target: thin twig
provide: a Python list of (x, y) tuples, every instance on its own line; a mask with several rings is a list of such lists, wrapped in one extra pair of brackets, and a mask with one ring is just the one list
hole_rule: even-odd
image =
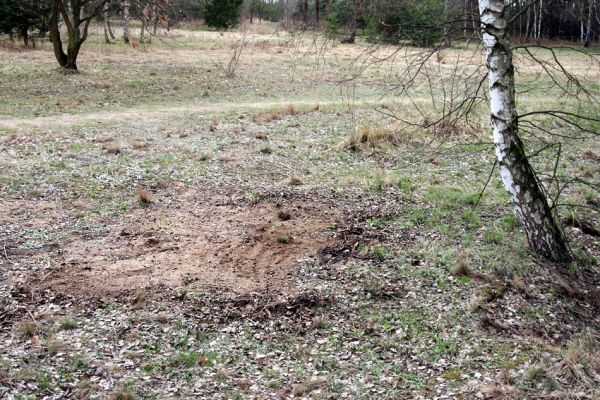
[(490, 182), (495, 170), (496, 165), (498, 164), (498, 160), (496, 159), (493, 165), (487, 180), (482, 190), (479, 194), (476, 203), (472, 206), (473, 211), (478, 205), (479, 204), (482, 197)]

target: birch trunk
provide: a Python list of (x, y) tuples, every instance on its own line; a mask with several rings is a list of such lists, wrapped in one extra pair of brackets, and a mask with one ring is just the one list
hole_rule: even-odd
[(110, 35), (110, 29), (108, 23), (108, 14), (109, 4), (105, 3), (103, 7), (102, 15), (103, 21), (103, 25), (104, 33), (105, 43), (111, 43), (109, 35)]
[(588, 11), (586, 27), (585, 39), (582, 46), (586, 47), (586, 48), (590, 46), (592, 33), (592, 18), (594, 2), (595, 1), (589, 0), (589, 4)]
[(129, 43), (130, 39), (130, 23), (129, 4), (129, 0), (124, 0), (123, 3), (123, 39), (125, 43)]
[(538, 21), (537, 34), (537, 38), (538, 40), (541, 39), (542, 35), (542, 23), (544, 6), (543, 4), (543, 0), (539, 0), (539, 12)]
[(500, 169), (500, 174), (505, 187), (509, 193), (532, 250), (545, 257), (557, 261), (565, 261), (571, 258), (566, 239), (549, 206), (545, 195), (538, 183), (533, 170), (526, 156), (524, 146), (518, 134), (518, 115), (516, 111), (513, 60), (511, 46), (507, 36), (507, 21), (505, 17), (505, 0), (479, 0), (481, 24), (484, 46), (487, 52), (487, 58), (491, 119), (496, 156)]
[(526, 27), (525, 34), (525, 41), (527, 41), (529, 37), (530, 33), (530, 26), (531, 12), (531, 8), (528, 8), (526, 13), (527, 17)]

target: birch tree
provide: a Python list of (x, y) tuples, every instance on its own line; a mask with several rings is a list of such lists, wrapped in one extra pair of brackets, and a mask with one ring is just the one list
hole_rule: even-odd
[(130, 39), (130, 13), (129, 9), (130, 5), (129, 0), (124, 0), (122, 4), (123, 4), (123, 39), (125, 43), (129, 43)]
[(519, 136), (518, 116), (515, 103), (515, 83), (512, 50), (507, 34), (508, 22), (505, 14), (506, 8), (504, 0), (479, 0), (480, 15), (484, 46), (487, 52), (487, 60), (491, 121), (496, 158), (500, 168), (500, 174), (505, 188), (509, 193), (517, 214), (523, 225), (529, 244), (534, 251), (552, 260), (563, 261), (570, 259), (570, 253), (565, 236), (552, 211), (526, 155), (524, 145)]
[(111, 34), (109, 24), (109, 8), (110, 6), (108, 2), (104, 4), (102, 12), (103, 24), (105, 43), (111, 43), (110, 40), (110, 36)]

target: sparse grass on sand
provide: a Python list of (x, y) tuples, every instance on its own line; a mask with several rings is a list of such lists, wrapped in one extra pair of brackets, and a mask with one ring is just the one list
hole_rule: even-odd
[[(385, 95), (380, 70), (403, 66), (401, 54), (380, 68), (369, 66), (356, 81), (346, 81), (366, 45), (314, 47), (311, 35), (291, 36), (269, 24), (252, 26), (235, 80), (226, 77), (223, 68), (241, 34), (212, 32), (193, 26), (177, 29), (142, 53), (122, 44), (104, 45), (95, 33), (84, 46), (78, 75), (60, 75), (46, 43), (41, 50), (19, 52), (0, 49), (0, 138), (0, 398), (60, 398), (127, 399), (199, 398), (223, 399), (340, 398), (356, 399), (441, 398), (598, 398), (599, 361), (599, 240), (574, 223), (566, 228), (579, 261), (561, 270), (532, 256), (499, 179), (493, 174), (484, 194), (480, 197), (493, 163), (485, 109), (477, 109), (470, 126), (445, 124), (442, 131), (423, 121), (409, 129), (381, 111), (393, 110), (409, 118), (408, 103)], [(597, 141), (565, 143), (558, 175), (582, 173), (591, 181), (599, 176)], [(588, 205), (570, 219), (598, 225), (598, 193), (584, 188), (566, 190), (564, 202)], [(527, 107), (540, 101), (543, 85), (525, 90), (519, 104)], [(536, 68), (523, 61), (519, 66), (523, 78), (536, 76)], [(464, 50), (445, 50), (443, 69)], [(576, 67), (577, 53), (563, 54)], [(420, 98), (413, 101), (427, 102), (426, 85)], [(548, 160), (535, 160), (543, 168)]]

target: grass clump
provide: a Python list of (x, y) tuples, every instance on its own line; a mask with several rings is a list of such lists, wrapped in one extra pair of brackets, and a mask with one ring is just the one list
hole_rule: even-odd
[(261, 198), (260, 194), (257, 192), (251, 192), (246, 195), (246, 199), (252, 204), (258, 204)]
[(150, 192), (145, 189), (142, 189), (138, 190), (138, 201), (141, 207), (148, 207), (153, 201), (152, 194), (151, 196)]
[(397, 132), (381, 127), (373, 127), (361, 126), (341, 144), (341, 147), (350, 151), (357, 151), (362, 148), (371, 149), (382, 147), (386, 145), (398, 146), (402, 143)]
[(600, 375), (600, 338), (589, 330), (586, 330), (571, 340), (568, 346), (563, 353), (563, 358), (562, 367), (560, 371), (572, 380), (588, 385), (592, 385)]
[(516, 229), (521, 225), (519, 220), (517, 216), (513, 213), (509, 213), (501, 217), (499, 224), (502, 229), (507, 232), (509, 232)]
[(291, 238), (289, 235), (285, 234), (281, 235), (278, 235), (276, 239), (278, 243), (283, 244), (287, 244), (291, 242)]
[(50, 390), (52, 387), (52, 376), (48, 373), (40, 373), (36, 375), (36, 383), (38, 390), (47, 391), (45, 390)]
[(105, 143), (103, 146), (104, 151), (108, 154), (117, 155), (121, 153), (121, 148), (118, 143), (112, 142), (108, 142), (110, 143)]
[(77, 322), (73, 319), (68, 317), (63, 319), (60, 322), (60, 326), (61, 330), (65, 330), (66, 331), (75, 329), (77, 326)]
[(293, 104), (289, 104), (281, 110), (261, 112), (253, 115), (252, 120), (256, 125), (266, 124), (272, 122), (291, 116), (303, 115), (320, 109), (320, 105), (316, 105), (315, 107), (302, 110), (295, 108)]
[(473, 271), (470, 266), (467, 257), (466, 253), (462, 252), (460, 256), (459, 260), (451, 270), (452, 275), (459, 277), (473, 277), (474, 275)]
[(299, 186), (303, 185), (303, 181), (299, 178), (294, 176), (290, 178), (289, 184), (292, 186)]
[(39, 330), (40, 326), (37, 322), (30, 319), (23, 319), (16, 324), (14, 328), (16, 333), (19, 337), (26, 338), (30, 338), (34, 337)]
[(483, 233), (483, 240), (485, 243), (492, 244), (500, 244), (503, 240), (504, 238), (503, 231), (499, 229), (494, 226), (493, 226), (488, 229), (486, 229)]
[(291, 219), (291, 215), (288, 211), (282, 210), (278, 210), (277, 213), (277, 218), (282, 221), (287, 221)]
[(384, 261), (392, 257), (392, 252), (390, 248), (384, 245), (380, 244), (375, 244), (368, 246), (364, 245), (360, 245), (358, 249), (359, 253), (361, 253), (365, 256), (376, 259), (379, 261)]
[(432, 202), (446, 209), (453, 209), (459, 206), (473, 206), (477, 201), (478, 195), (465, 195), (465, 188), (454, 186), (431, 186), (425, 194), (425, 200)]
[(263, 146), (262, 148), (261, 146), (260, 152), (265, 155), (272, 154), (273, 152), (272, 148), (268, 146)]

